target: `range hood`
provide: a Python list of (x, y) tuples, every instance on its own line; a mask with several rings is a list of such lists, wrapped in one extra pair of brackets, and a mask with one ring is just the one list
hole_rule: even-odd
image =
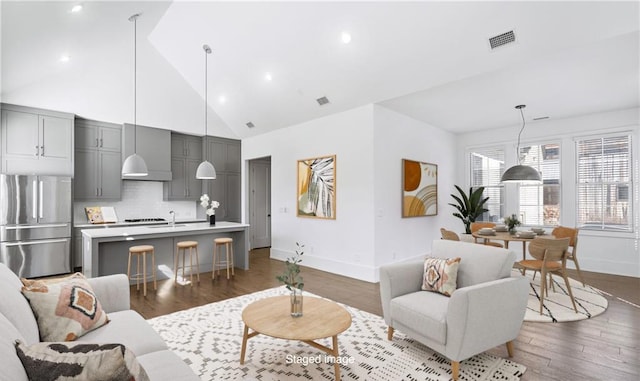
[[(171, 162), (171, 131), (162, 129), (138, 125), (136, 130), (133, 124), (124, 123), (123, 128), (122, 141), (122, 163), (130, 155), (134, 153), (134, 141), (136, 142), (135, 152), (144, 158), (148, 168), (148, 176), (122, 176), (122, 180), (164, 181), (172, 181)], [(138, 133), (135, 139), (134, 138), (134, 133)]]

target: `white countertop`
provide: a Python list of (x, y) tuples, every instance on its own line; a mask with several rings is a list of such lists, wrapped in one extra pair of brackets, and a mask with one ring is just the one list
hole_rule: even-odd
[(248, 228), (250, 225), (233, 222), (219, 221), (215, 225), (211, 225), (207, 222), (185, 224), (176, 222), (176, 225), (131, 226), (111, 227), (108, 229), (82, 229), (82, 235), (91, 239), (113, 237), (131, 237), (143, 235), (165, 235), (173, 233), (178, 233), (191, 232), (204, 234), (218, 230), (233, 228)]
[[(73, 227), (78, 229), (99, 228), (108, 228), (128, 226), (158, 225), (168, 225), (169, 221), (149, 221), (131, 222), (120, 221), (113, 223), (108, 223), (92, 224), (87, 222), (81, 223), (74, 223)], [(195, 219), (191, 218), (193, 219), (176, 220), (176, 224), (193, 223), (197, 223), (209, 221), (205, 219)]]

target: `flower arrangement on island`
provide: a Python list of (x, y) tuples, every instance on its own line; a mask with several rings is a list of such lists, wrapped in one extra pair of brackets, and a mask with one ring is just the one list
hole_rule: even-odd
[(215, 209), (219, 207), (220, 206), (219, 202), (214, 200), (210, 201), (209, 195), (205, 194), (200, 197), (200, 205), (205, 209), (208, 216), (215, 215)]

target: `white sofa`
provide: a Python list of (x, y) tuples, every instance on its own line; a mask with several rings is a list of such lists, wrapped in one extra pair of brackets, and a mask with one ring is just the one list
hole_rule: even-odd
[(457, 288), (450, 297), (438, 293), (421, 290), (423, 275), (423, 261), (399, 263), (380, 267), (380, 285), (383, 314), (389, 329), (388, 338), (392, 339), (394, 328), (404, 333), (447, 357), (452, 363), (452, 373), (454, 380), (458, 377), (459, 362), (494, 347), (506, 343), (510, 356), (513, 349), (511, 342), (518, 336), (524, 317), (528, 296), (529, 282), (523, 276), (511, 277), (511, 270), (516, 257), (514, 251), (478, 244), (456, 241), (438, 240), (433, 242), (430, 257), (443, 258), (461, 258), (457, 275)]
[[(126, 275), (120, 274), (93, 278), (88, 280), (109, 318), (109, 323), (80, 337), (78, 341), (98, 344), (115, 343), (123, 344), (131, 349), (151, 380), (199, 380), (186, 363), (168, 349), (166, 344), (141, 315), (130, 309), (129, 283)], [(18, 277), (0, 262), (0, 381), (27, 381), (28, 379), (21, 362), (17, 355), (14, 344), (17, 339), (29, 345), (40, 341), (37, 323), (28, 302), (21, 292), (22, 284)]]

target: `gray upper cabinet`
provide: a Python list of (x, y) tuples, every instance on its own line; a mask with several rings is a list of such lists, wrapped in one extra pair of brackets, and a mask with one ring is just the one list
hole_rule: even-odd
[(6, 104), (2, 104), (1, 139), (2, 172), (9, 174), (28, 174), (73, 175), (73, 138), (74, 116), (69, 114)]
[(207, 155), (209, 160), (215, 167), (218, 177), (214, 180), (206, 180), (203, 188), (203, 192), (208, 193), (211, 199), (219, 201), (221, 205), (216, 212), (216, 219), (226, 221), (241, 222), (241, 199), (240, 195), (241, 177), (241, 142), (238, 140), (214, 137), (207, 137), (204, 143), (205, 151), (208, 147)]
[(195, 176), (197, 168), (202, 160), (202, 138), (178, 133), (171, 133), (171, 162), (172, 180), (164, 184), (163, 195), (165, 200), (197, 200), (200, 198), (202, 189), (202, 180), (198, 180)]
[[(123, 137), (123, 143), (122, 164), (127, 157), (134, 153), (134, 137), (136, 144), (136, 148), (135, 152), (144, 159), (148, 169), (148, 176), (134, 177), (123, 177), (124, 179), (133, 180), (168, 181), (172, 181), (171, 158), (171, 131), (167, 130), (138, 125), (136, 129), (133, 124), (124, 124)], [(134, 129), (136, 132), (134, 136)]]
[(76, 158), (75, 163), (74, 195), (75, 199), (84, 200), (102, 199), (117, 200), (121, 198), (121, 153), (122, 129), (120, 125), (77, 118), (75, 123), (76, 145), (75, 154)]

